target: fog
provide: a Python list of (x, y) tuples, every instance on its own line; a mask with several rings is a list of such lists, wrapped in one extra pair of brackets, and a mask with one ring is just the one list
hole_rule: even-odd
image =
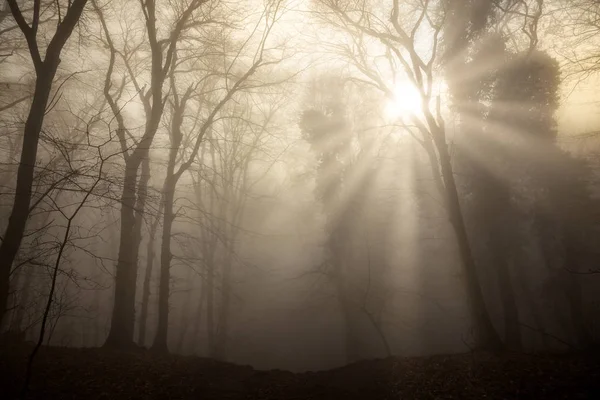
[(600, 272), (598, 265), (600, 187), (597, 49), (600, 32), (590, 16), (600, 10), (593, 1), (339, 1), (335, 0), (136, 2), (123, 0), (9, 1), (0, 4), (0, 298), (2, 332), (42, 345), (130, 350), (145, 347), (156, 352), (207, 357), (261, 369), (324, 370), (366, 359), (460, 353), (482, 348), (529, 352), (561, 352), (598, 345), (600, 338)]

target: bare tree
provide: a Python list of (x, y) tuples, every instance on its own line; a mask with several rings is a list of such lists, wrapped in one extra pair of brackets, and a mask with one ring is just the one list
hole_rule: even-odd
[[(364, 1), (349, 3), (336, 0), (322, 0), (318, 3), (324, 8), (319, 12), (328, 23), (346, 34), (348, 41), (339, 45), (338, 50), (362, 74), (355, 80), (379, 89), (390, 99), (394, 99), (396, 80), (405, 79), (417, 89), (421, 99), (421, 115), (411, 114), (410, 121), (416, 127), (420, 137), (415, 137), (428, 153), (435, 175), (441, 176), (443, 183), (443, 195), (450, 222), (456, 236), (460, 257), (465, 274), (470, 308), (476, 325), (477, 339), (480, 346), (497, 349), (502, 347), (502, 343), (493, 325), (486, 307), (462, 211), (452, 165), (445, 125), (441, 110), (441, 98), (436, 95), (437, 64), (439, 60), (439, 44), (445, 17), (444, 10), (429, 0), (416, 5), (393, 0), (388, 10), (381, 10)], [(377, 56), (386, 61), (388, 76), (384, 75), (379, 68), (381, 63), (376, 64), (371, 50), (367, 50), (368, 44), (382, 45)], [(426, 35), (427, 43), (418, 39), (419, 35)], [(429, 47), (422, 51), (423, 46)]]
[[(96, 190), (105, 178), (104, 166), (107, 161), (121, 153), (118, 152), (107, 155), (103, 154), (103, 148), (112, 142), (112, 138), (110, 134), (107, 140), (98, 144), (93, 143), (94, 139), (88, 136), (88, 146), (97, 150), (97, 158), (95, 162), (83, 169), (85, 171), (84, 178), (91, 180), (90, 186), (81, 190), (82, 198), (76, 203), (71, 203), (65, 209), (59, 208), (58, 210), (66, 221), (66, 224), (62, 238), (59, 245), (57, 254), (53, 264), (50, 287), (42, 317), (39, 334), (36, 344), (28, 359), (24, 384), (21, 393), (21, 397), (25, 398), (29, 385), (32, 373), (33, 364), (35, 357), (43, 343), (46, 333), (52, 305), (56, 301), (55, 296), (55, 292), (57, 285), (57, 280), (61, 264), (65, 251), (73, 239), (72, 234), (73, 223), (80, 212), (87, 204), (90, 198), (98, 194)], [(95, 175), (87, 175), (95, 169), (98, 169)], [(68, 208), (73, 208), (72, 212), (68, 214)]]
[[(213, 125), (223, 107), (233, 98), (236, 93), (256, 84), (250, 80), (260, 68), (278, 63), (280, 59), (272, 59), (264, 52), (270, 38), (272, 29), (280, 17), (281, 2), (277, 1), (267, 5), (261, 17), (252, 30), (252, 34), (242, 45), (232, 61), (224, 60), (228, 63), (224, 79), (225, 87), (221, 89), (222, 97), (217, 101), (204, 121), (198, 125), (200, 117), (198, 113), (202, 108), (202, 102), (196, 106), (196, 117), (191, 125), (192, 133), (187, 135), (182, 131), (186, 109), (198, 88), (198, 83), (188, 86), (183, 95), (179, 96), (174, 74), (171, 75), (172, 104), (173, 110), (170, 135), (170, 149), (166, 175), (163, 188), (164, 204), (163, 225), (161, 251), (161, 267), (159, 293), (159, 314), (157, 334), (153, 346), (156, 351), (167, 351), (168, 316), (169, 309), (168, 305), (170, 278), (170, 268), (172, 256), (171, 245), (172, 225), (175, 219), (174, 199), (177, 183), (195, 161), (206, 133)], [(242, 69), (236, 61), (244, 55), (246, 44), (252, 40), (255, 32), (259, 39), (255, 50), (251, 56), (252, 61), (245, 72), (230, 75), (230, 71)], [(184, 156), (177, 167), (177, 159), (184, 140), (186, 137), (191, 149), (188, 155)], [(174, 64), (177, 59), (177, 51), (173, 57)]]
[(34, 96), (24, 128), (23, 143), (17, 178), (15, 198), (9, 221), (0, 248), (0, 322), (5, 314), (9, 290), (9, 276), (12, 265), (20, 246), (29, 213), (29, 208), (31, 197), (31, 191), (37, 154), (39, 138), (54, 80), (60, 61), (61, 52), (81, 16), (87, 0), (74, 0), (66, 6), (56, 2), (59, 12), (63, 7), (64, 18), (59, 18), (55, 33), (49, 43), (42, 56), (37, 38), (40, 16), (41, 0), (34, 1), (31, 25), (26, 21), (16, 0), (7, 0), (13, 17), (25, 37), (36, 73), (36, 80)]
[[(117, 50), (102, 9), (94, 0), (94, 7), (99, 17), (106, 44), (110, 52), (110, 56), (104, 88), (104, 93), (117, 122), (117, 132), (123, 152), (125, 164), (125, 171), (121, 204), (121, 230), (118, 261), (116, 268), (115, 289), (115, 298), (110, 332), (106, 342), (106, 346), (122, 348), (133, 346), (135, 314), (135, 300), (139, 249), (147, 183), (148, 176), (142, 176), (138, 183), (138, 171), (144, 160), (149, 157), (149, 150), (159, 128), (166, 102), (164, 90), (165, 83), (173, 65), (173, 58), (183, 34), (188, 30), (205, 22), (202, 17), (196, 18), (203, 6), (210, 3), (206, 0), (193, 0), (181, 8), (172, 8), (169, 12), (174, 13), (175, 19), (166, 30), (168, 34), (161, 38), (159, 33), (165, 30), (158, 18), (163, 13), (155, 0), (140, 2), (141, 13), (145, 24), (145, 42), (131, 49), (131, 44), (125, 38), (123, 51)], [(127, 127), (122, 115), (121, 94), (128, 79), (134, 86), (144, 110), (145, 124), (141, 138), (128, 145), (133, 134)], [(148, 91), (140, 82), (131, 65), (131, 54), (146, 44), (150, 54), (150, 74)], [(118, 55), (130, 76), (123, 77), (121, 85), (114, 90), (112, 81)]]

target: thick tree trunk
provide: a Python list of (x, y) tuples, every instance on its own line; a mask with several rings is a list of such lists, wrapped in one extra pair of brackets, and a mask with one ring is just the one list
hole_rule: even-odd
[(135, 346), (133, 339), (134, 332), (137, 267), (139, 240), (141, 233), (136, 231), (138, 227), (135, 216), (137, 174), (139, 163), (134, 162), (130, 159), (126, 166), (126, 171), (123, 191), (121, 199), (121, 216), (119, 251), (115, 281), (114, 301), (110, 331), (104, 346), (118, 348), (129, 348)]
[(13, 205), (6, 230), (0, 245), (0, 325), (6, 313), (9, 294), (10, 276), (13, 263), (21, 244), (30, 210), (29, 211), (32, 193), (31, 189), (34, 177), (34, 170), (37, 156), (39, 137), (42, 127), (47, 104), (58, 65), (58, 55), (56, 55), (54, 62), (50, 61), (45, 62), (40, 73), (36, 78), (35, 92), (29, 114), (25, 124), (21, 156), (17, 174), (16, 190)]
[(134, 347), (135, 305), (139, 248), (141, 240), (142, 216), (144, 212), (149, 173), (143, 173), (147, 166), (143, 166), (141, 181), (138, 189), (137, 180), (138, 170), (142, 163), (148, 162), (149, 150), (163, 115), (164, 107), (162, 91), (165, 75), (162, 69), (162, 52), (160, 48), (152, 48), (152, 80), (151, 84), (152, 98), (152, 106), (146, 106), (146, 125), (144, 135), (135, 149), (126, 158), (124, 186), (121, 201), (121, 232), (118, 261), (116, 270), (114, 303), (110, 331), (105, 346), (109, 347), (124, 348)]
[(65, 44), (69, 38), (75, 25), (78, 21), (88, 0), (76, 0), (72, 2), (64, 18), (49, 43), (42, 62), (36, 37), (37, 27), (28, 26), (15, 0), (9, 0), (8, 4), (15, 20), (25, 36), (36, 71), (36, 81), (34, 95), (27, 119), (25, 123), (20, 161), (17, 173), (17, 181), (14, 201), (7, 227), (0, 245), (0, 327), (6, 314), (10, 283), (9, 282), (12, 265), (19, 249), (29, 215), (35, 164), (37, 157), (38, 143), (54, 78), (60, 63), (60, 55)]
[[(148, 149), (132, 154), (126, 161), (124, 186), (121, 201), (121, 224), (118, 262), (116, 267), (115, 290), (111, 327), (105, 346), (116, 348), (127, 348), (136, 347), (134, 340), (135, 318), (135, 304), (137, 285), (137, 278), (139, 251), (142, 237), (143, 215), (147, 198), (147, 189), (150, 176), (149, 158)], [(152, 126), (148, 129), (157, 130), (158, 120), (151, 119)], [(142, 168), (139, 185), (137, 181), (137, 174), (141, 163)]]

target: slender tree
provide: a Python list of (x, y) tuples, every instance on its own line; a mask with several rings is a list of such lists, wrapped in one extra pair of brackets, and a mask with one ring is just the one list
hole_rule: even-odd
[(154, 268), (154, 264), (156, 240), (156, 233), (157, 233), (164, 202), (161, 200), (159, 207), (158, 212), (149, 228), (149, 235), (146, 253), (146, 267), (144, 271), (144, 279), (142, 291), (142, 299), (138, 335), (138, 344), (143, 346), (146, 342), (146, 334), (149, 303), (151, 289), (152, 275)]
[[(105, 150), (104, 147), (109, 144), (113, 140), (109, 134), (109, 138), (99, 144), (92, 144), (93, 139), (88, 138), (88, 145), (97, 152), (95, 160), (91, 165), (81, 168), (85, 171), (84, 178), (90, 178), (91, 182), (88, 187), (81, 187), (82, 196), (78, 202), (69, 205), (74, 209), (70, 214), (67, 206), (65, 210), (59, 208), (58, 210), (66, 222), (64, 232), (58, 246), (58, 250), (52, 268), (51, 273), (50, 288), (44, 308), (38, 338), (35, 346), (28, 359), (26, 369), (25, 378), (21, 393), (21, 398), (25, 398), (28, 390), (32, 374), (33, 363), (38, 352), (41, 347), (48, 332), (48, 325), (50, 322), (50, 317), (52, 305), (56, 302), (55, 292), (57, 288), (58, 276), (65, 252), (72, 238), (72, 231), (76, 226), (74, 222), (81, 211), (85, 207), (91, 198), (98, 194), (96, 189), (105, 180), (105, 173), (104, 168), (107, 162), (112, 158), (118, 155), (119, 153), (104, 154)], [(95, 172), (95, 174), (86, 175), (91, 172)], [(51, 336), (53, 329), (50, 329)]]
[[(171, 89), (173, 94), (170, 139), (171, 142), (166, 175), (163, 187), (164, 210), (163, 215), (161, 250), (161, 262), (159, 292), (159, 311), (157, 332), (152, 348), (157, 351), (167, 352), (167, 338), (168, 330), (170, 270), (172, 257), (171, 242), (172, 227), (176, 216), (174, 205), (176, 187), (180, 179), (194, 163), (207, 131), (212, 128), (214, 122), (225, 105), (239, 92), (256, 84), (250, 80), (260, 68), (279, 63), (281, 59), (272, 59), (265, 50), (273, 28), (280, 17), (281, 7), (280, 1), (276, 1), (271, 4), (267, 4), (260, 19), (252, 30), (253, 34), (261, 27), (258, 43), (251, 57), (252, 61), (243, 73), (238, 72), (238, 76), (230, 76), (226, 73), (224, 85), (221, 96), (215, 103), (203, 122), (192, 124), (193, 139), (190, 140), (190, 151), (179, 164), (177, 159), (185, 136), (183, 131), (184, 115), (186, 107), (198, 88), (197, 84), (189, 85), (180, 98), (174, 75), (171, 75)], [(241, 68), (236, 63), (246, 44), (254, 38), (250, 37), (243, 44), (234, 59), (230, 61), (226, 71)], [(176, 50), (173, 55), (174, 63), (177, 58)], [(196, 106), (201, 108), (202, 103)]]

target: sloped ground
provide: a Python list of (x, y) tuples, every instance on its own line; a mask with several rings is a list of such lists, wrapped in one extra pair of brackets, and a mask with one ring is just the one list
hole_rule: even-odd
[[(256, 371), (249, 367), (234, 365), (200, 358), (175, 356), (158, 357), (147, 352), (120, 353), (97, 349), (42, 348), (36, 360), (28, 398), (37, 399), (230, 399), (312, 399), (528, 399), (600, 399), (600, 371), (598, 360), (591, 356), (561, 355), (529, 355), (507, 354), (500, 356), (482, 353), (402, 359), (398, 358), (364, 361), (333, 370), (298, 374), (282, 371)], [(21, 347), (4, 348), (0, 346), (0, 399), (15, 398), (21, 386), (26, 357), (31, 348)]]

